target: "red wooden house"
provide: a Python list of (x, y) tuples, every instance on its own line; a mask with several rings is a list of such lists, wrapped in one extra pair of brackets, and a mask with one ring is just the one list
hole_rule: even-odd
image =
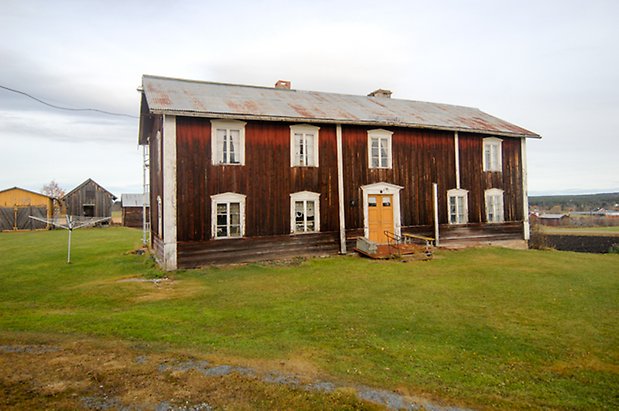
[[(279, 82), (272, 88), (143, 76), (139, 141), (150, 150), (150, 189), (152, 246), (159, 261), (167, 269), (197, 266), (210, 263), (253, 261), (295, 255), (346, 252), (360, 235), (377, 243), (386, 241), (385, 232), (431, 234), (436, 224), (441, 240), (482, 238), (490, 242), (528, 239), (528, 204), (526, 188), (526, 138), (539, 138), (539, 135), (470, 107), (394, 99), (388, 90), (380, 90), (364, 96), (293, 90), (288, 82)], [(438, 196), (434, 198), (432, 185), (436, 184)]]

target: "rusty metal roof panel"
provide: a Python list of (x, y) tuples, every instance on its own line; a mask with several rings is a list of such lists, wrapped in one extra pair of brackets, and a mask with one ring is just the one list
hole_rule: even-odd
[(143, 88), (149, 110), (156, 113), (211, 117), (350, 124), (361, 124), (381, 126), (395, 126), (442, 129), (520, 137), (538, 137), (540, 135), (470, 107), (398, 99), (263, 87), (196, 81), (143, 75)]
[(149, 208), (149, 196), (142, 193), (140, 194), (121, 194), (121, 207), (143, 207), (144, 205)]

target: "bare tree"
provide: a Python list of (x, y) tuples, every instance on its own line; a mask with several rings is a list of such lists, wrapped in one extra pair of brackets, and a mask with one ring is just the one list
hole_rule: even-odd
[(65, 192), (54, 179), (47, 184), (42, 187), (41, 192), (46, 195), (53, 198), (53, 214), (56, 216), (60, 214), (61, 208), (61, 203), (60, 199), (65, 195)]
[(56, 181), (52, 180), (41, 189), (41, 192), (46, 195), (55, 198), (59, 198), (65, 195), (64, 191), (59, 185)]

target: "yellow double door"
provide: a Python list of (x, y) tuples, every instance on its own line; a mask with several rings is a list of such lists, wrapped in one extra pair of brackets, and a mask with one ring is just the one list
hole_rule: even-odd
[(378, 243), (387, 243), (388, 239), (384, 232), (394, 233), (394, 222), (393, 199), (393, 195), (373, 194), (368, 196), (368, 218), (369, 240)]

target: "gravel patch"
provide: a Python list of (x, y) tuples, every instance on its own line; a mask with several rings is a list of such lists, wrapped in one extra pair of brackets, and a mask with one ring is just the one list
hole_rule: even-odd
[(117, 398), (112, 397), (108, 397), (106, 394), (102, 396), (92, 396), (82, 397), (81, 401), (85, 408), (95, 410), (108, 410), (112, 409), (117, 410), (129, 410), (129, 408), (123, 406)]
[(125, 279), (120, 279), (115, 282), (122, 283), (128, 283), (139, 282), (141, 283), (146, 282), (156, 284), (158, 284), (162, 282), (170, 281), (170, 279), (168, 278), (154, 279), (134, 278), (123, 278)]
[(42, 345), (0, 345), (0, 352), (5, 353), (18, 353), (39, 354), (55, 352), (61, 351), (59, 347)]
[(160, 403), (156, 406), (155, 411), (209, 411), (213, 410), (212, 406), (206, 403), (202, 403), (198, 404), (177, 406), (173, 405), (165, 401)]
[[(311, 391), (331, 393), (340, 388), (353, 388), (358, 398), (383, 406), (390, 410), (418, 410), (441, 411), (470, 411), (463, 408), (441, 406), (427, 402), (414, 400), (391, 391), (376, 389), (365, 386), (356, 386), (352, 387), (328, 381), (321, 381), (309, 383), (302, 383), (300, 378), (294, 375), (285, 374), (278, 372), (259, 373), (251, 368), (227, 365), (209, 366), (209, 362), (204, 360), (188, 360), (174, 364), (163, 363), (158, 366), (159, 372), (176, 371), (186, 372), (194, 370), (208, 377), (219, 377), (235, 373), (248, 376), (253, 376), (266, 383), (284, 385)], [(158, 408), (156, 410), (192, 410), (197, 408)], [(160, 403), (161, 407), (167, 406), (167, 403)]]
[(136, 356), (134, 360), (135, 363), (138, 364), (142, 365), (147, 363), (148, 361), (148, 357), (144, 355), (138, 355), (140, 356)]

